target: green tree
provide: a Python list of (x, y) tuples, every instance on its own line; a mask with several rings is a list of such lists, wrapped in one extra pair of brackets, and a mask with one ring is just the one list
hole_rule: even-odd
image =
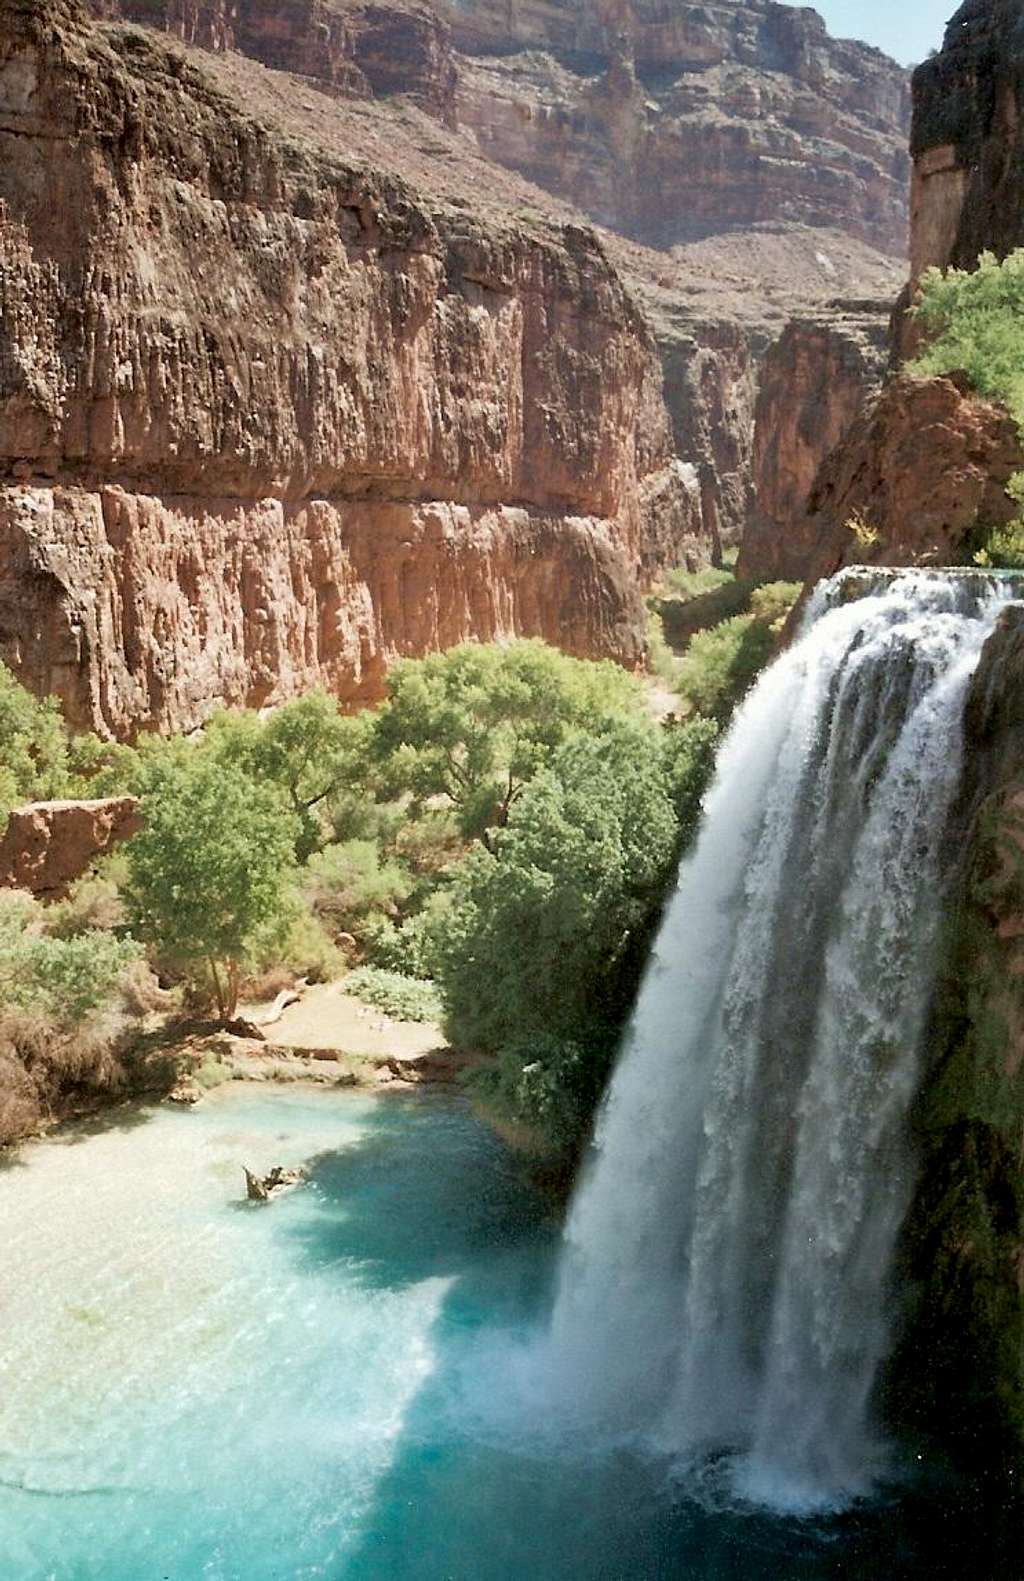
[(143, 827), (127, 848), (127, 901), (135, 929), (163, 956), (193, 971), (207, 969), (222, 1019), (229, 1019), (236, 1011), (242, 963), (254, 939), (286, 909), (292, 884), (298, 820), (275, 786), (256, 783), (244, 770), (213, 751), (178, 742), (146, 755), (141, 771)]
[(678, 826), (658, 726), (624, 721), (601, 737), (577, 737), (565, 743), (523, 792), (490, 849), (474, 848), (453, 871), (449, 905), (440, 914), (430, 959), (446, 1000), (448, 1029), (457, 1042), (494, 1051), (520, 1035), (543, 1031), (567, 1037), (618, 1027), (635, 985), (635, 961), (657, 912), (676, 857)]
[(435, 797), (444, 798), (455, 808), (462, 833), (491, 844), (490, 829), (504, 825), (526, 785), (570, 736), (583, 731), (598, 735), (610, 722), (641, 713), (639, 684), (614, 663), (575, 660), (537, 640), (528, 640), (506, 646), (466, 644), (420, 660), (399, 661), (388, 674), (388, 703), (375, 718), (374, 751), (393, 792), (409, 792), (418, 804)]
[(283, 791), (298, 821), (297, 856), (302, 861), (323, 843), (325, 806), (341, 791), (365, 784), (368, 772), (368, 745), (373, 726), (371, 715), (343, 716), (335, 700), (322, 690), (316, 690), (262, 717), (251, 711), (220, 711), (207, 726), (206, 737), (209, 750), (227, 763), (238, 766), (255, 781), (274, 784)]

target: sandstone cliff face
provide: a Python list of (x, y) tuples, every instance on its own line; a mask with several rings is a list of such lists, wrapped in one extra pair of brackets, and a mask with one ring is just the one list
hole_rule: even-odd
[[(334, 6), (312, 0), (89, 0), (95, 15), (128, 17), (220, 53), (234, 51), (294, 73), (336, 98), (391, 106), (396, 143), (383, 154), (390, 168), (409, 168), (404, 108), (412, 98), (443, 125), (419, 145), (433, 157), (426, 182), (461, 180), (466, 204), (476, 213), (497, 187), (533, 223), (570, 201), (611, 228), (605, 240), (624, 279), (640, 293), (657, 336), (678, 454), (698, 467), (705, 533), (734, 542), (742, 529), (749, 505), (752, 420), (758, 359), (785, 317), (784, 302), (799, 309), (838, 293), (897, 290), (904, 271), (856, 235), (904, 252), (904, 132), (908, 103), (906, 75), (872, 49), (829, 40), (815, 14), (774, 5), (661, 6), (497, 6), (482, 0), (450, 9), (440, 0), (390, 0)], [(673, 247), (659, 252), (625, 246), (621, 232)], [(348, 118), (357, 148), (367, 128)], [(510, 185), (505, 172), (522, 172), (532, 180)]]
[(820, 469), (865, 412), (880, 387), (888, 358), (888, 303), (837, 303), (823, 313), (792, 321), (763, 359), (755, 413), (752, 464), (753, 506), (744, 535), (738, 567), (739, 576), (754, 580), (799, 579), (805, 576), (820, 528), (808, 514), (810, 500)]
[(116, 844), (130, 838), (140, 827), (135, 797), (122, 797), (93, 800), (68, 800), (33, 803), (12, 810), (0, 842), (0, 887), (25, 889), (47, 902), (65, 896), (71, 884)]
[[(952, 378), (922, 380), (901, 376), (890, 381), (821, 468), (813, 487), (802, 532), (807, 580), (812, 582), (850, 563), (939, 566), (963, 563), (986, 529), (1008, 522), (1016, 512), (1005, 491), (1010, 477), (1024, 465), (1024, 451), (1015, 425), (1003, 409), (981, 400)], [(859, 534), (846, 527), (856, 517), (865, 529)]]
[(453, 38), (464, 55), (457, 98), (458, 120), (475, 130), (487, 157), (522, 172), (538, 185), (567, 197), (602, 224), (657, 246), (765, 221), (837, 225), (884, 250), (902, 254), (906, 236), (906, 127), (910, 104), (906, 73), (874, 49), (831, 39), (815, 11), (770, 3), (677, 4), (667, 8), (656, 0), (576, 0), (564, 5), (468, 0), (454, 11)]
[(921, 333), (907, 314), (918, 278), (928, 266), (973, 269), (983, 249), (1003, 256), (1024, 243), (1024, 14), (1023, 0), (966, 0), (947, 26), (943, 49), (917, 69), (913, 79), (911, 226), (911, 278), (894, 314), (894, 350), (904, 360), (914, 355)]
[(322, 680), (349, 701), (378, 696), (387, 659), (470, 636), (547, 635), (573, 651), (637, 661), (643, 636), (638, 586), (665, 561), (705, 553), (695, 492), (674, 458), (655, 351), (642, 319), (592, 234), (569, 223), (544, 240), (490, 215), (486, 224), (273, 122), (279, 102), (303, 89), (235, 57), (232, 91), (262, 109), (257, 122), (224, 97), (204, 61), (146, 32), (86, 25), (71, 4), (0, 0), (0, 481), (0, 653), (31, 686), (60, 693), (73, 720), (121, 736), (145, 726), (191, 728), (219, 701), (271, 703)]

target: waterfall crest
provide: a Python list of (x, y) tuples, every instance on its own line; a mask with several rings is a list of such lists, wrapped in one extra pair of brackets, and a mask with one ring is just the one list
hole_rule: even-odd
[(698, 845), (681, 870), (597, 1128), (593, 1152), (570, 1214), (550, 1338), (551, 1360), (567, 1405), (594, 1429), (640, 1433), (681, 1464), (726, 1455), (733, 1490), (756, 1501), (799, 1510), (835, 1506), (867, 1489), (880, 1462), (869, 1402), (892, 1328), (890, 1266), (915, 1179), (905, 1120), (919, 1080), (944, 880), (943, 841), (960, 774), (965, 689), (999, 609), (1017, 591), (1014, 581), (978, 574), (846, 572), (818, 589), (798, 643), (765, 674), (742, 708), (723, 747)]

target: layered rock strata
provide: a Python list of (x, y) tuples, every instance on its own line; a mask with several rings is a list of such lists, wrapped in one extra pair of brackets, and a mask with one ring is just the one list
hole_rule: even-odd
[(879, 52), (859, 43), (833, 40), (815, 11), (768, 2), (663, 5), (662, 0), (578, 0), (562, 6), (471, 0), (454, 11), (453, 38), (466, 58), (460, 70), (456, 112), (461, 123), (474, 129), (488, 158), (522, 172), (538, 185), (568, 198), (602, 224), (658, 247), (764, 221), (836, 225), (884, 250), (902, 254), (906, 238), (906, 127), (910, 112), (907, 74)]
[(454, 120), (457, 68), (447, 21), (425, 0), (372, 0), (335, 7), (326, 0), (88, 0), (88, 9), (98, 20), (127, 20), (170, 33), (185, 43), (220, 51), (237, 50), (269, 66), (303, 75), (330, 91), (356, 97), (401, 93), (410, 95), (449, 124)]
[[(0, 540), (0, 653), (32, 687), (59, 693), (72, 720), (121, 737), (144, 727), (191, 729), (219, 702), (270, 704), (320, 681), (350, 702), (378, 696), (388, 659), (471, 636), (545, 635), (575, 652), (637, 662), (644, 637), (639, 588), (664, 562), (706, 554), (695, 479), (674, 460), (656, 353), (646, 325), (592, 233), (568, 222), (539, 236), (490, 211), (484, 222), (389, 175), (347, 162), (338, 146), (306, 140), (283, 115), (302, 85), (234, 57), (230, 101), (198, 56), (140, 30), (87, 25), (70, 2), (0, 0)], [(249, 93), (259, 121), (235, 107)]]
[(982, 249), (1004, 256), (1024, 241), (1024, 0), (966, 0), (947, 26), (943, 49), (917, 69), (913, 81), (912, 271), (915, 279), (927, 266), (973, 268)]

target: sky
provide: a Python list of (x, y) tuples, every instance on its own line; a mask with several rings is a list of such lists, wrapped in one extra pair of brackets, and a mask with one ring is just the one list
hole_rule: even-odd
[(904, 64), (916, 64), (926, 57), (930, 49), (940, 47), (946, 23), (959, 7), (960, 0), (812, 0), (813, 7), (823, 16), (831, 33), (836, 37), (859, 38), (877, 46)]

